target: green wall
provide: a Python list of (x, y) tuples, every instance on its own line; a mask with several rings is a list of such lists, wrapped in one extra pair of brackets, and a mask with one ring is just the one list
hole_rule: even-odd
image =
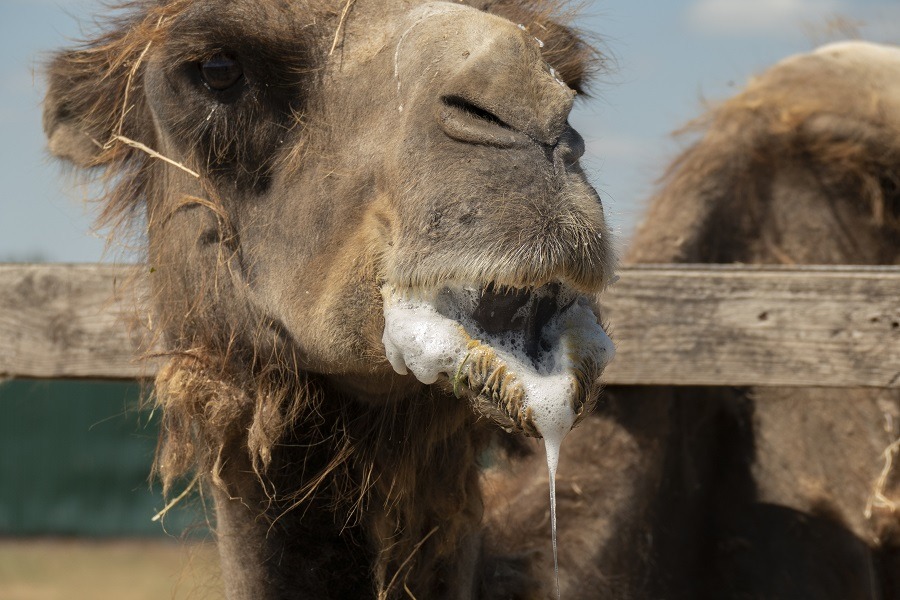
[(206, 532), (204, 512), (199, 497), (191, 497), (166, 514), (165, 527), (150, 520), (165, 504), (158, 484), (150, 486), (148, 482), (158, 431), (158, 420), (147, 411), (138, 411), (142, 388), (135, 383), (69, 381), (9, 381), (0, 385), (0, 536), (56, 535), (75, 536), (148, 536), (202, 534)]

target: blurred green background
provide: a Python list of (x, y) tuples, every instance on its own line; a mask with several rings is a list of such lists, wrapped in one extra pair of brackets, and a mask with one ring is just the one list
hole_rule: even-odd
[(159, 483), (150, 484), (149, 480), (160, 421), (149, 409), (139, 410), (142, 389), (139, 383), (92, 381), (47, 381), (13, 380), (0, 384), (0, 537), (39, 536), (140, 537), (175, 536), (193, 537), (207, 533), (206, 520), (199, 498), (190, 499), (166, 513), (163, 524), (150, 519), (165, 506)]

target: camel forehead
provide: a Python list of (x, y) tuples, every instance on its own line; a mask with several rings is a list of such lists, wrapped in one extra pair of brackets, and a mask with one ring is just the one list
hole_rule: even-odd
[(299, 30), (320, 24), (329, 18), (340, 16), (341, 31), (337, 29), (338, 20), (331, 24), (338, 42), (343, 44), (348, 37), (365, 39), (394, 34), (398, 28), (403, 29), (435, 17), (454, 16), (456, 27), (448, 27), (444, 42), (451, 41), (455, 32), (480, 20), (489, 28), (508, 25), (509, 21), (463, 3), (417, 0), (308, 0), (299, 2), (286, 0), (204, 0), (185, 4), (173, 1), (167, 10), (175, 16), (175, 25), (192, 24), (191, 32), (223, 28), (227, 32), (239, 24), (248, 32), (265, 34), (276, 39), (296, 35)]
[(238, 46), (252, 54), (259, 53), (279, 62), (302, 55), (326, 57), (331, 72), (344, 72), (355, 65), (364, 65), (380, 52), (391, 49), (405, 36), (419, 38), (403, 50), (416, 55), (431, 46), (449, 49), (459, 47), (471, 52), (480, 46), (492, 53), (500, 49), (491, 46), (497, 39), (530, 47), (524, 40), (532, 38), (523, 31), (516, 31), (516, 24), (466, 3), (414, 0), (267, 0), (204, 0), (190, 3), (172, 2), (166, 10), (172, 18), (166, 18), (168, 37), (186, 58), (194, 58), (218, 49)]
[(438, 1), (426, 2), (387, 0), (355, 0), (343, 26), (344, 31), (340, 38), (340, 61), (333, 67), (341, 71), (349, 64), (365, 63), (374, 55), (387, 47), (393, 47), (399, 43), (397, 59), (403, 58), (407, 55), (419, 55), (433, 46), (432, 50), (440, 48), (442, 52), (449, 52), (455, 49), (473, 51), (480, 47), (488, 51), (498, 51), (493, 45), (498, 39), (508, 43), (522, 42), (525, 33), (516, 30), (516, 25), (502, 17), (485, 12), (467, 4)]
[(287, 50), (293, 45), (299, 51), (314, 38), (308, 33), (318, 29), (322, 34), (317, 43), (329, 46), (334, 42), (343, 46), (351, 42), (355, 49), (371, 45), (377, 50), (379, 41), (392, 34), (402, 15), (417, 7), (422, 2), (403, 0), (328, 0), (307, 0), (301, 1), (279, 0), (204, 0), (196, 2), (170, 2), (166, 10), (171, 18), (166, 20), (170, 35), (176, 39), (195, 40), (202, 38), (221, 45), (253, 39), (260, 46), (275, 46)]
[(424, 31), (430, 37), (439, 38), (440, 44), (445, 46), (459, 44), (467, 46), (474, 40), (482, 40), (487, 47), (498, 38), (506, 40), (520, 39), (522, 35), (511, 22), (501, 17), (487, 13), (467, 5), (440, 1), (424, 3), (408, 11), (399, 22), (398, 26), (400, 38), (404, 38), (418, 31)]
[(319, 0), (315, 2), (290, 2), (282, 0), (255, 2), (251, 0), (204, 0), (185, 4), (177, 2), (170, 3), (170, 11), (175, 13), (171, 27), (177, 32), (193, 33), (214, 32), (220, 30), (227, 34), (239, 26), (248, 32), (265, 34), (274, 38), (289, 37), (298, 33), (298, 28), (303, 28), (313, 25), (320, 19), (320, 15), (335, 10), (339, 4), (330, 0)]
[(430, 2), (414, 9), (407, 14), (403, 20), (401, 37), (420, 27), (426, 38), (448, 48), (456, 47), (470, 51), (493, 54), (493, 60), (500, 60), (505, 52), (513, 54), (526, 53), (533, 60), (541, 60), (538, 40), (525, 33), (523, 25), (517, 26), (504, 18), (490, 14), (466, 5), (454, 4), (447, 2)]

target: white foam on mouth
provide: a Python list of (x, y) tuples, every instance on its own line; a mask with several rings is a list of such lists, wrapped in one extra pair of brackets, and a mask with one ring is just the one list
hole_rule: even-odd
[(563, 438), (573, 424), (576, 386), (573, 371), (581, 357), (591, 357), (601, 369), (614, 357), (614, 346), (586, 301), (580, 298), (552, 318), (542, 332), (542, 338), (551, 349), (542, 353), (536, 366), (526, 353), (524, 337), (519, 332), (491, 335), (484, 333), (470, 317), (481, 292), (467, 288), (449, 289), (411, 294), (399, 292), (386, 285), (383, 290), (385, 326), (383, 340), (387, 358), (397, 373), (406, 374), (411, 371), (418, 380), (426, 384), (434, 384), (441, 374), (453, 376), (467, 355), (469, 337), (474, 338), (488, 344), (516, 375), (526, 390), (523, 408), (531, 408), (535, 425), (545, 438), (558, 430)]
[(421, 298), (396, 293), (393, 289), (386, 286), (383, 290), (385, 326), (383, 340), (388, 360), (397, 373), (404, 375), (411, 371), (418, 380), (426, 384), (434, 384), (441, 374), (452, 374), (465, 355), (467, 341), (460, 324), (439, 313), (433, 303)]
[(590, 356), (602, 370), (614, 356), (614, 346), (585, 300), (579, 297), (567, 308), (554, 316), (542, 332), (542, 340), (549, 344), (550, 350), (542, 353), (537, 365), (526, 355), (524, 336), (513, 332), (494, 336), (485, 334), (470, 317), (479, 299), (479, 291), (463, 288), (410, 295), (399, 293), (390, 286), (382, 288), (384, 303), (385, 328), (383, 337), (387, 358), (397, 373), (407, 374), (410, 370), (421, 383), (433, 384), (442, 373), (452, 377), (466, 358), (469, 336), (489, 344), (525, 387), (523, 409), (531, 409), (533, 423), (544, 439), (550, 483), (552, 538), (557, 594), (559, 598), (555, 479), (562, 442), (577, 418), (574, 409), (578, 387), (573, 372), (580, 357)]

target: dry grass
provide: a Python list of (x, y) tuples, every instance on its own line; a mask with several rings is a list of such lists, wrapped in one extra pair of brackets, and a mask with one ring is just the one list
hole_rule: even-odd
[(17, 540), (0, 540), (0, 600), (75, 600), (80, 599), (103, 600), (200, 600), (221, 598), (223, 593), (218, 569), (216, 550), (211, 543), (190, 543), (167, 540), (93, 541), (75, 540)]

